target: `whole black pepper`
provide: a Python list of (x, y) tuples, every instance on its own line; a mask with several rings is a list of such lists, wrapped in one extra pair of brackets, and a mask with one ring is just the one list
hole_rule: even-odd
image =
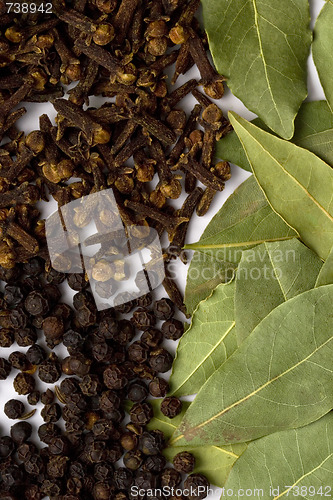
[(161, 431), (155, 430), (157, 431), (145, 432), (140, 436), (139, 441), (139, 449), (146, 455), (158, 455), (164, 447), (164, 436)]
[(164, 487), (175, 488), (181, 484), (182, 478), (181, 474), (176, 470), (172, 468), (166, 468), (161, 472), (160, 477), (160, 481), (162, 489)]
[(32, 368), (25, 354), (16, 350), (9, 355), (8, 361), (9, 361), (13, 368), (23, 371), (27, 370)]
[(21, 328), (23, 329), (16, 330), (14, 334), (15, 340), (17, 344), (21, 347), (25, 347), (32, 346), (37, 340), (37, 333), (34, 329), (30, 328)]
[(166, 395), (169, 390), (169, 385), (167, 381), (163, 378), (156, 377), (150, 382), (149, 383), (149, 391), (151, 395), (155, 398), (162, 398)]
[(98, 376), (93, 374), (86, 374), (82, 379), (82, 380), (79, 385), (83, 394), (87, 396), (93, 396), (99, 394), (102, 388), (102, 386)]
[(130, 360), (134, 362), (139, 364), (144, 363), (148, 360), (149, 351), (146, 345), (139, 341), (135, 341), (129, 346), (128, 351), (128, 355)]
[(136, 328), (140, 330), (144, 330), (147, 328), (152, 327), (154, 326), (156, 322), (156, 318), (153, 312), (145, 308), (138, 308), (133, 314), (132, 318), (131, 320)]
[(125, 432), (121, 437), (120, 442), (122, 446), (125, 450), (130, 451), (136, 449), (138, 444), (138, 437), (132, 432)]
[(143, 333), (140, 338), (141, 342), (148, 346), (150, 348), (155, 349), (161, 344), (163, 340), (163, 336), (159, 329), (153, 328), (147, 328)]
[(172, 396), (168, 397), (167, 397), (162, 401), (161, 406), (161, 412), (166, 416), (169, 418), (173, 418), (179, 414), (180, 413), (181, 413), (182, 408), (182, 404), (181, 400), (176, 397)]
[(42, 410), (41, 411), (41, 415), (44, 421), (47, 423), (55, 422), (59, 420), (61, 416), (61, 408), (59, 404), (57, 403), (53, 403), (51, 404), (46, 404)]
[(191, 493), (188, 496), (189, 500), (201, 500), (207, 497), (209, 487), (209, 483), (207, 479), (203, 474), (196, 473), (190, 475), (185, 479), (184, 484), (184, 489), (188, 489)]
[(35, 387), (35, 380), (32, 376), (27, 373), (19, 373), (15, 378), (13, 382), (13, 385), (16, 392), (21, 395), (26, 395), (34, 391)]
[(193, 470), (195, 466), (195, 458), (193, 454), (186, 451), (184, 451), (175, 455), (173, 459), (173, 465), (176, 470), (180, 472), (183, 472), (187, 474), (189, 474), (194, 471)]
[(45, 351), (40, 345), (36, 344), (35, 344), (30, 347), (29, 348), (26, 353), (27, 359), (32, 365), (38, 365), (42, 363), (46, 358), (47, 355)]
[(11, 365), (6, 359), (2, 358), (0, 358), (0, 380), (5, 380), (9, 375), (11, 371), (12, 366)]
[(166, 459), (163, 455), (159, 454), (155, 454), (157, 455), (151, 455), (147, 457), (144, 463), (142, 468), (145, 470), (150, 471), (156, 473), (160, 473), (164, 468), (166, 464)]
[(14, 342), (14, 332), (11, 330), (6, 328), (2, 328), (1, 330), (0, 328), (0, 347), (5, 348), (11, 347)]
[(135, 403), (140, 403), (144, 401), (148, 396), (149, 392), (147, 386), (142, 382), (135, 382), (133, 383), (132, 383), (128, 390), (128, 399)]
[(26, 311), (30, 314), (34, 316), (42, 315), (43, 316), (48, 313), (49, 308), (49, 304), (47, 299), (42, 292), (35, 291), (31, 291), (26, 298), (24, 304)]
[(29, 439), (32, 433), (32, 427), (30, 423), (26, 422), (22, 421), (24, 422), (19, 422), (13, 425), (10, 430), (11, 437), (15, 443), (19, 445), (23, 443), (25, 441)]
[(112, 364), (105, 369), (103, 373), (103, 378), (105, 386), (110, 389), (119, 390), (124, 388), (128, 383), (128, 379), (125, 370), (120, 366)]
[(70, 288), (76, 291), (81, 291), (86, 287), (88, 283), (85, 279), (85, 277), (84, 273), (72, 273), (74, 274), (69, 274), (67, 277), (67, 281)]
[(163, 323), (161, 329), (162, 333), (166, 339), (175, 340), (177, 340), (183, 335), (184, 331), (184, 326), (182, 322), (173, 318), (168, 320)]
[(12, 438), (8, 436), (3, 436), (1, 437), (0, 438), (0, 457), (1, 459), (5, 459), (11, 455), (14, 452), (15, 448), (14, 442)]
[(173, 358), (171, 354), (165, 349), (164, 348), (160, 348), (156, 350), (155, 350), (150, 353), (149, 363), (152, 369), (158, 372), (164, 373), (171, 369), (172, 364), (173, 362)]
[(23, 462), (29, 461), (31, 457), (36, 454), (37, 450), (36, 446), (31, 442), (27, 441), (21, 445), (17, 448), (17, 455), (19, 460)]
[(70, 449), (69, 443), (65, 436), (55, 436), (50, 439), (48, 447), (50, 454), (55, 455), (67, 455)]
[(61, 432), (60, 428), (56, 424), (52, 423), (46, 423), (41, 425), (38, 429), (38, 435), (40, 440), (46, 444), (49, 444), (54, 437), (58, 436)]
[(124, 466), (128, 469), (132, 471), (138, 470), (143, 461), (142, 453), (138, 450), (132, 450), (134, 451), (129, 451), (124, 455), (123, 460)]
[(130, 470), (124, 467), (120, 467), (115, 471), (114, 475), (114, 479), (115, 483), (117, 489), (122, 490), (129, 490), (133, 482), (133, 476)]
[(35, 406), (39, 402), (40, 398), (40, 392), (38, 391), (34, 391), (27, 396), (27, 400), (29, 404)]
[(137, 403), (132, 406), (130, 413), (131, 421), (135, 424), (141, 425), (145, 425), (150, 421), (153, 416), (153, 410), (150, 404), (148, 403)]
[(19, 305), (22, 301), (24, 297), (24, 295), (20, 287), (11, 285), (6, 285), (4, 291), (4, 295), (3, 297), (6, 303), (10, 306), (15, 307)]
[(48, 389), (43, 393), (41, 395), (41, 401), (44, 405), (51, 404), (54, 400), (54, 393), (49, 389)]
[(174, 306), (173, 302), (169, 299), (167, 298), (163, 298), (154, 302), (154, 312), (157, 319), (162, 320), (168, 320), (171, 318), (174, 313)]
[(54, 384), (61, 376), (61, 369), (59, 363), (56, 361), (47, 360), (42, 362), (39, 366), (38, 373), (40, 380), (46, 383), (50, 384)]

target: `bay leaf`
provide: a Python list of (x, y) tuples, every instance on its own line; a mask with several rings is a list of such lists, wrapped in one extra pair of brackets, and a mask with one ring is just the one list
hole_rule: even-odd
[(234, 305), (235, 282), (228, 284), (220, 284), (213, 292), (211, 296), (199, 304), (193, 315), (190, 327), (182, 337), (178, 345), (171, 376), (169, 380), (170, 388), (170, 395), (181, 396), (197, 393), (210, 376), (237, 348), (237, 342), (235, 334)]
[[(322, 100), (303, 103), (295, 120), (295, 133), (291, 141), (295, 144), (314, 153), (324, 161), (333, 166), (333, 115), (326, 101)], [(236, 133), (233, 131), (221, 139), (217, 144), (216, 156), (221, 159), (228, 161), (241, 167), (242, 168), (251, 172), (251, 167), (240, 141)], [(268, 132), (272, 133), (262, 120), (256, 117), (251, 123)]]
[(206, 228), (198, 242), (186, 245), (185, 248), (195, 250), (188, 272), (185, 293), (185, 302), (188, 312), (192, 313), (199, 302), (207, 297), (218, 284), (231, 279), (241, 257), (243, 250), (250, 248), (265, 241), (276, 241), (290, 239), (299, 235), (281, 219), (271, 208), (253, 176), (251, 176), (239, 186), (227, 200), (219, 211), (212, 219)]
[(332, 248), (330, 253), (327, 258), (319, 273), (315, 286), (317, 287), (325, 285), (332, 284), (333, 282), (333, 248)]
[(247, 449), (233, 467), (225, 485), (225, 490), (229, 490), (228, 498), (237, 499), (244, 498), (244, 490), (249, 490), (246, 498), (254, 499), (259, 497), (263, 500), (271, 500), (279, 498), (309, 498), (318, 499), (332, 495), (333, 473), (333, 413), (329, 412), (326, 416), (311, 424), (304, 427), (275, 433), (250, 443)]
[(333, 364), (332, 360), (333, 338), (333, 285), (327, 285), (307, 291), (281, 304), (265, 317), (235, 352), (206, 382), (185, 414), (181, 424), (172, 437), (170, 444), (174, 446), (201, 446), (214, 444), (219, 446), (239, 442), (247, 442), (278, 431), (304, 426), (322, 417), (333, 407)]
[(332, 110), (333, 110), (333, 41), (332, 37), (333, 15), (333, 5), (331, 1), (327, 1), (323, 7), (317, 18), (314, 29), (314, 39), (312, 49), (313, 59), (318, 72), (319, 78), (321, 83), (327, 100)]
[(204, 24), (214, 62), (218, 72), (226, 77), (228, 86), (234, 95), (243, 101), (248, 109), (254, 112), (266, 123), (268, 127), (284, 138), (290, 139), (294, 132), (294, 120), (300, 106), (307, 94), (306, 75), (306, 65), (312, 37), (309, 27), (310, 16), (308, 0), (299, 0), (297, 4), (284, 0), (253, 0), (249, 1), (239, 0), (202, 0)]
[(314, 287), (319, 272), (322, 266), (322, 261), (318, 256), (298, 240), (294, 239), (287, 241), (270, 243), (266, 242), (250, 250), (244, 251), (236, 274), (235, 293), (235, 309), (236, 333), (239, 346), (258, 324), (277, 306), (295, 296)]
[(333, 169), (314, 154), (291, 143), (283, 140), (263, 131), (232, 112), (228, 114), (232, 124), (243, 145), (256, 178), (273, 209), (291, 226), (297, 230), (303, 242), (318, 254), (321, 259), (326, 259), (333, 244)]
[[(247, 447), (247, 444), (244, 443), (240, 444), (230, 445), (223, 447), (214, 446), (198, 447), (195, 448), (186, 446), (181, 448), (166, 447), (163, 451), (164, 455), (169, 462), (172, 462), (174, 456), (181, 451), (187, 451), (193, 454), (196, 460), (195, 464), (194, 473), (202, 473), (208, 478), (209, 482), (219, 487), (223, 487), (233, 465)], [(167, 418), (160, 410), (161, 399), (155, 399), (150, 401), (154, 411), (154, 416), (147, 425), (147, 430), (153, 430), (157, 429), (162, 430), (167, 440), (171, 437), (191, 403), (183, 400), (183, 408), (181, 414), (172, 419)]]

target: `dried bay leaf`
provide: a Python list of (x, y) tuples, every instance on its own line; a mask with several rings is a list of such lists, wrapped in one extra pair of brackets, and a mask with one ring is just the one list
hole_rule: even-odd
[[(324, 161), (333, 166), (333, 115), (326, 101), (321, 100), (303, 103), (295, 120), (295, 133), (291, 141), (295, 144), (314, 153)], [(232, 131), (218, 142), (216, 154), (217, 157), (235, 164), (248, 171), (252, 171), (248, 160), (246, 154), (236, 133)], [(268, 132), (272, 132), (259, 117), (250, 122)]]
[(288, 241), (268, 243), (266, 242), (248, 251), (244, 251), (236, 274), (235, 309), (236, 333), (239, 346), (252, 331), (275, 307), (301, 293), (314, 287), (319, 272), (322, 266), (322, 261), (318, 256), (297, 239), (293, 239)]
[(233, 491), (229, 498), (237, 499), (243, 498), (240, 490), (245, 489), (253, 492), (246, 498), (253, 499), (258, 498), (258, 488), (263, 492), (259, 497), (263, 500), (271, 500), (279, 498), (312, 498), (317, 499), (325, 497), (325, 493), (330, 497), (333, 480), (333, 413), (329, 412), (326, 416), (311, 424), (301, 428), (279, 432), (250, 443), (247, 449), (234, 466), (225, 484), (225, 488)]
[(333, 248), (332, 248), (330, 253), (327, 258), (319, 273), (315, 286), (317, 287), (326, 285), (331, 284), (333, 283)]
[[(187, 451), (195, 455), (196, 463), (194, 472), (204, 474), (211, 483), (221, 487), (224, 485), (232, 467), (241, 454), (246, 450), (247, 444), (243, 443), (241, 444), (229, 445), (224, 447), (212, 446), (191, 448), (187, 446), (180, 448), (175, 448), (167, 447), (162, 451), (168, 461), (171, 462), (174, 456), (181, 451)], [(147, 430), (152, 430), (157, 429), (162, 430), (166, 438), (169, 439), (181, 421), (184, 414), (191, 403), (183, 400), (183, 408), (181, 414), (172, 419), (167, 418), (160, 410), (161, 399), (155, 399), (150, 401), (154, 411), (154, 416), (147, 425)]]
[(210, 376), (237, 348), (237, 343), (235, 334), (234, 303), (235, 282), (227, 284), (221, 284), (215, 289), (210, 297), (200, 303), (193, 316), (191, 326), (182, 337), (177, 348), (176, 357), (173, 364), (172, 373), (169, 381), (171, 394), (179, 397), (197, 393)]
[(172, 437), (170, 444), (174, 446), (201, 446), (214, 444), (220, 446), (240, 442), (247, 442), (272, 433), (291, 428), (301, 427), (317, 420), (330, 411), (333, 406), (333, 365), (332, 360), (333, 338), (333, 285), (327, 285), (307, 291), (281, 304), (265, 317), (236, 351), (206, 382), (185, 414), (181, 424)]
[(261, 0), (202, 0), (203, 8), (204, 26), (207, 33), (211, 52), (217, 70), (227, 78), (227, 84), (234, 95), (241, 99), (248, 109), (256, 113), (274, 132), (289, 140), (294, 134), (294, 120), (300, 106), (307, 94), (306, 79), (306, 64), (312, 38), (309, 26), (310, 17), (308, 0), (299, 0), (297, 4), (284, 0), (272, 0), (268, 2)]
[(319, 14), (315, 24), (314, 33), (314, 39), (312, 47), (313, 59), (318, 72), (319, 78), (323, 88), (326, 97), (331, 109), (333, 110), (333, 41), (332, 37), (333, 15), (333, 5), (331, 1), (327, 1)]
[(333, 169), (314, 154), (291, 143), (283, 140), (261, 130), (230, 111), (229, 116), (232, 124), (244, 148), (256, 178), (273, 209), (291, 226), (297, 230), (303, 242), (318, 254), (324, 261), (327, 257), (333, 244)]
[(290, 239), (299, 235), (287, 224), (270, 207), (262, 191), (252, 175), (236, 189), (209, 223), (198, 242), (186, 245), (185, 248), (195, 250), (188, 272), (185, 293), (185, 302), (188, 312), (192, 313), (200, 301), (208, 297), (218, 284), (231, 279), (241, 257), (243, 250), (249, 249), (265, 241), (277, 241)]

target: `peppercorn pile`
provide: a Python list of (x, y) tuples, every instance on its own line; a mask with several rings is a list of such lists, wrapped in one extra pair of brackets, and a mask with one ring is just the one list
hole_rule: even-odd
[[(186, 313), (181, 294), (168, 272), (169, 261), (181, 253), (190, 219), (195, 210), (199, 216), (206, 213), (216, 192), (223, 190), (225, 181), (231, 177), (228, 162), (214, 163), (215, 142), (229, 132), (231, 127), (216, 104), (210, 101), (223, 96), (223, 79), (211, 65), (207, 56), (207, 40), (195, 17), (200, 0), (93, 0), (53, 1), (53, 13), (7, 13), (7, 5), (0, 0), (0, 296), (0, 348), (13, 348), (9, 358), (0, 357), (0, 379), (5, 380), (15, 369), (14, 390), (27, 398), (27, 404), (12, 397), (5, 405), (4, 412), (9, 419), (22, 419), (11, 428), (10, 436), (0, 437), (0, 498), (36, 500), (47, 497), (59, 500), (160, 498), (164, 496), (132, 496), (132, 485), (145, 490), (165, 485), (176, 488), (194, 468), (194, 457), (185, 451), (175, 457), (174, 468), (167, 467), (162, 452), (165, 443), (161, 431), (146, 431), (145, 426), (154, 415), (148, 397), (164, 398), (160, 409), (170, 419), (181, 412), (181, 403), (176, 397), (167, 397), (168, 383), (160, 375), (171, 369), (173, 357), (163, 345), (163, 339), (178, 340), (184, 331), (183, 324), (173, 316), (176, 308)], [(153, 293), (103, 311), (97, 310), (85, 273), (64, 274), (52, 268), (46, 242), (44, 221), (36, 204), (52, 196), (59, 206), (107, 188), (112, 188), (124, 226), (148, 226), (169, 237), (169, 246), (164, 253), (166, 275), (163, 284), (170, 299), (154, 300)], [(17, 122), (26, 112), (23, 102), (52, 102), (57, 113), (55, 126), (46, 114), (40, 117), (40, 129), (26, 135), (18, 129)], [(33, 442), (31, 425), (27, 421), (39, 401), (44, 405), (40, 415), (45, 423), (38, 428), (39, 444)], [(201, 81), (193, 79), (174, 89), (179, 76), (195, 65), (200, 69)], [(74, 292), (73, 308), (62, 302), (60, 286), (65, 280)], [(209, 486), (204, 476), (192, 473), (185, 481), (184, 487)], [(181, 100), (191, 93), (198, 102), (188, 117), (181, 107)], [(102, 280), (96, 289), (102, 298), (109, 298), (111, 284)], [(107, 102), (97, 109), (88, 106), (90, 96), (103, 96)], [(67, 348), (68, 356), (61, 360), (52, 349), (61, 344)], [(171, 204), (182, 195), (182, 181), (187, 195), (181, 208)], [(125, 425), (125, 403), (129, 399), (133, 404), (129, 410), (130, 422)], [(77, 215), (76, 225), (81, 228), (90, 221)], [(108, 220), (102, 212), (96, 224), (108, 225)], [(43, 392), (39, 391), (39, 381), (52, 386)], [(73, 82), (67, 98), (63, 88)], [(26, 351), (15, 351), (14, 342)], [(188, 498), (206, 498), (204, 494)], [(123, 467), (117, 463), (123, 457)]]

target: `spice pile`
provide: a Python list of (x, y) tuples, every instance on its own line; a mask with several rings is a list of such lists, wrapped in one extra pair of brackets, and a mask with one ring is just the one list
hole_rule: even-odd
[[(113, 308), (98, 312), (85, 273), (64, 274), (52, 268), (46, 243), (45, 224), (35, 203), (54, 197), (60, 207), (72, 201), (107, 188), (112, 188), (125, 228), (136, 225), (155, 227), (160, 237), (166, 231), (170, 243), (164, 254), (165, 265), (182, 251), (191, 214), (205, 215), (217, 190), (221, 191), (230, 176), (229, 163), (214, 161), (215, 142), (230, 131), (231, 126), (213, 100), (223, 96), (223, 77), (217, 74), (207, 58), (207, 40), (195, 17), (200, 1), (77, 0), (66, 2), (54, 0), (51, 13), (30, 11), (22, 13), (7, 12), (9, 5), (0, 0), (0, 236), (0, 277), (2, 284), (0, 295), (0, 344), (2, 352), (16, 344), (27, 351), (12, 351), (8, 359), (0, 357), (0, 379), (4, 380), (15, 370), (14, 388), (18, 395), (26, 395), (29, 406), (14, 398), (6, 403), (4, 413), (8, 418), (22, 420), (11, 427), (10, 435), (0, 437), (0, 498), (36, 500), (46, 497), (62, 500), (156, 498), (164, 496), (132, 496), (131, 486), (146, 490), (161, 486), (177, 487), (194, 468), (194, 455), (181, 451), (174, 460), (174, 468), (167, 467), (162, 452), (165, 442), (162, 431), (147, 431), (145, 427), (154, 415), (148, 397), (162, 398), (161, 411), (168, 419), (177, 416), (183, 408), (180, 399), (166, 396), (169, 384), (160, 375), (171, 369), (173, 357), (163, 346), (163, 339), (179, 340), (184, 330), (182, 322), (174, 318), (175, 308), (186, 312), (181, 294), (166, 270), (164, 286), (171, 299), (154, 300), (152, 293)], [(52, 102), (58, 114), (54, 126), (47, 115), (40, 116), (40, 129), (25, 135), (15, 124), (26, 112), (22, 102)], [(31, 440), (32, 426), (26, 421), (35, 411), (30, 409), (40, 401), (43, 405), (41, 416), (45, 423), (38, 428), (38, 435), (43, 448)], [(201, 74), (201, 81), (191, 80), (173, 90), (179, 75), (184, 74), (196, 64)], [(209, 487), (203, 474), (194, 473), (185, 480), (184, 488)], [(59, 286), (66, 280), (74, 292), (73, 308), (63, 302)], [(181, 106), (181, 100), (191, 93), (199, 101), (188, 117)], [(90, 95), (111, 98), (98, 109), (88, 107)], [(99, 291), (102, 298), (108, 298), (114, 283), (101, 281)], [(187, 196), (180, 209), (170, 203), (182, 194), (182, 178)], [(51, 350), (61, 343), (67, 348), (68, 357), (61, 359)], [(80, 229), (90, 222), (89, 216), (82, 214), (75, 222)], [(102, 212), (95, 224), (107, 227), (110, 221)], [(63, 87), (78, 81), (65, 100)], [(38, 389), (38, 379), (52, 387), (41, 393)], [(130, 422), (124, 425), (125, 409), (129, 412)], [(134, 403), (131, 407), (124, 406), (125, 400)], [(123, 457), (123, 466), (114, 465)], [(197, 89), (203, 85), (205, 95)]]

